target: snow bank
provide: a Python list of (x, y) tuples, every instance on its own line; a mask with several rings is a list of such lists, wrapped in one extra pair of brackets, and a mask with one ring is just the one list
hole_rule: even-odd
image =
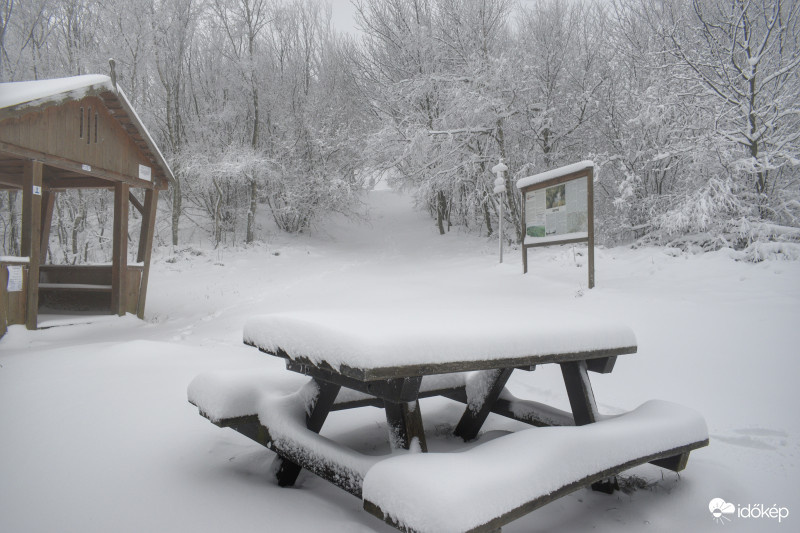
[(283, 349), (291, 357), (304, 357), (316, 364), (324, 361), (336, 367), (344, 365), (354, 368), (371, 369), (413, 364), (439, 364), (564, 353), (575, 353), (635, 346), (636, 338), (631, 329), (614, 321), (594, 316), (556, 313), (546, 308), (532, 307), (522, 312), (518, 309), (503, 310), (479, 308), (447, 309), (420, 309), (411, 314), (400, 311), (386, 310), (378, 313), (370, 309), (351, 309), (278, 313), (250, 318), (244, 328), (244, 341), (270, 353)]
[(708, 433), (704, 418), (693, 410), (670, 402), (653, 400), (628, 413), (580, 427), (534, 428), (507, 435), (461, 453), (409, 454), (384, 460), (371, 468), (364, 479), (363, 498), (380, 507), (383, 512), (414, 531), (442, 533), (467, 531), (574, 482), (633, 460), (708, 439)]

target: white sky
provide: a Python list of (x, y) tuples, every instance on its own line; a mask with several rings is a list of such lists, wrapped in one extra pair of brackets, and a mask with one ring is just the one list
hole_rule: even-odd
[(355, 33), (358, 31), (355, 26), (354, 15), (355, 9), (349, 0), (325, 0), (332, 6), (332, 22), (337, 31)]

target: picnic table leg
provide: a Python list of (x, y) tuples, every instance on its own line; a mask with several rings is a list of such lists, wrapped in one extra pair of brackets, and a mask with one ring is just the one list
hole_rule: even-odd
[[(317, 395), (310, 400), (310, 409), (307, 410), (306, 427), (315, 433), (319, 433), (332, 407), (340, 389), (340, 386), (335, 384), (316, 379), (313, 379), (318, 389)], [(302, 468), (297, 464), (278, 455), (274, 461), (273, 466), (279, 486), (285, 487), (294, 485)]]
[[(588, 374), (588, 369), (586, 360), (561, 363), (561, 369), (576, 426), (584, 425), (596, 422), (599, 414)], [(615, 476), (594, 483), (590, 486), (593, 490), (611, 494), (620, 487)]]
[(477, 402), (468, 401), (467, 407), (453, 434), (460, 437), (465, 441), (469, 441), (474, 439), (478, 434), (514, 369), (511, 368), (484, 371), (483, 377), (489, 379), (488, 390), (485, 396)]
[[(385, 413), (390, 432), (390, 439), (393, 448), (409, 449), (414, 439), (416, 438), (422, 452), (427, 452), (427, 447), (418, 399), (410, 402), (392, 402), (384, 400)], [(400, 391), (399, 397), (408, 398), (417, 396), (421, 382), (421, 377), (416, 378), (402, 378), (390, 381), (389, 386)]]

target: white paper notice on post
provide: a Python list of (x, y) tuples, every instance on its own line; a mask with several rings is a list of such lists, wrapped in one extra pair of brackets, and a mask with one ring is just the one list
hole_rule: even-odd
[(151, 167), (139, 164), (139, 179), (143, 180), (150, 181), (152, 180)]
[(10, 265), (7, 267), (8, 271), (8, 275), (7, 292), (18, 292), (22, 291), (23, 287), (23, 266), (18, 266)]

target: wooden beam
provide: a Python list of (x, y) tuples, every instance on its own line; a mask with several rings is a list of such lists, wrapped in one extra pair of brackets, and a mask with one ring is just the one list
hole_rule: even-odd
[(591, 289), (595, 287), (595, 268), (594, 245), (594, 205), (593, 182), (593, 167), (589, 169), (587, 177), (587, 194), (588, 248), (588, 288)]
[(75, 178), (55, 177), (46, 179), (45, 182), (49, 189), (105, 189), (112, 190), (115, 182), (107, 180), (92, 177), (80, 176)]
[(23, 181), (21, 176), (17, 175), (0, 172), (0, 185), (1, 185), (15, 189), (21, 189)]
[(489, 386), (486, 394), (478, 404), (472, 403), (468, 404), (466, 409), (455, 430), (454, 435), (460, 437), (465, 441), (469, 441), (476, 438), (483, 424), (489, 415), (512, 373), (515, 368), (507, 368), (503, 369), (496, 369), (483, 371), (489, 374), (487, 382)]
[(27, 308), (26, 325), (27, 329), (36, 329), (38, 320), (38, 291), (41, 239), (42, 209), (42, 186), (43, 166), (42, 162), (32, 160), (24, 162), (23, 179), (21, 255), (29, 257), (29, 274), (27, 292)]
[(120, 316), (125, 315), (127, 304), (127, 275), (128, 223), (129, 187), (127, 183), (116, 183), (114, 192), (113, 250), (112, 255), (112, 289), (111, 312)]
[(599, 416), (591, 384), (589, 379), (587, 365), (586, 361), (573, 361), (569, 362), (561, 363), (561, 369), (576, 426), (593, 423), (597, 421)]
[(54, 191), (45, 189), (43, 193), (43, 201), (41, 233), (40, 250), (40, 263), (46, 263), (52, 219), (56, 194)]
[(92, 176), (116, 182), (124, 183), (139, 188), (151, 189), (158, 186), (158, 184), (97, 167), (93, 167), (88, 171), (83, 168), (82, 164), (65, 158), (21, 147), (5, 142), (0, 142), (0, 152), (6, 152), (15, 156), (40, 161), (49, 166), (88, 176)]
[(4, 336), (7, 331), (7, 319), (8, 297), (7, 293), (8, 273), (7, 267), (0, 263), (0, 339)]
[(142, 204), (136, 197), (131, 190), (129, 193), (129, 200), (134, 207), (141, 214), (139, 215), (143, 215), (144, 208)]
[(390, 434), (390, 443), (394, 449), (410, 449), (414, 439), (416, 438), (421, 452), (428, 452), (421, 416), (419, 401), (417, 400), (413, 402), (394, 403), (387, 401), (384, 402), (385, 413)]
[(142, 225), (139, 242), (139, 249), (137, 255), (137, 262), (143, 263), (143, 269), (139, 292), (139, 296), (137, 308), (137, 315), (140, 319), (144, 319), (144, 315), (149, 278), (149, 274), (152, 252), (159, 189), (149, 189), (145, 191), (144, 208), (142, 215)]

